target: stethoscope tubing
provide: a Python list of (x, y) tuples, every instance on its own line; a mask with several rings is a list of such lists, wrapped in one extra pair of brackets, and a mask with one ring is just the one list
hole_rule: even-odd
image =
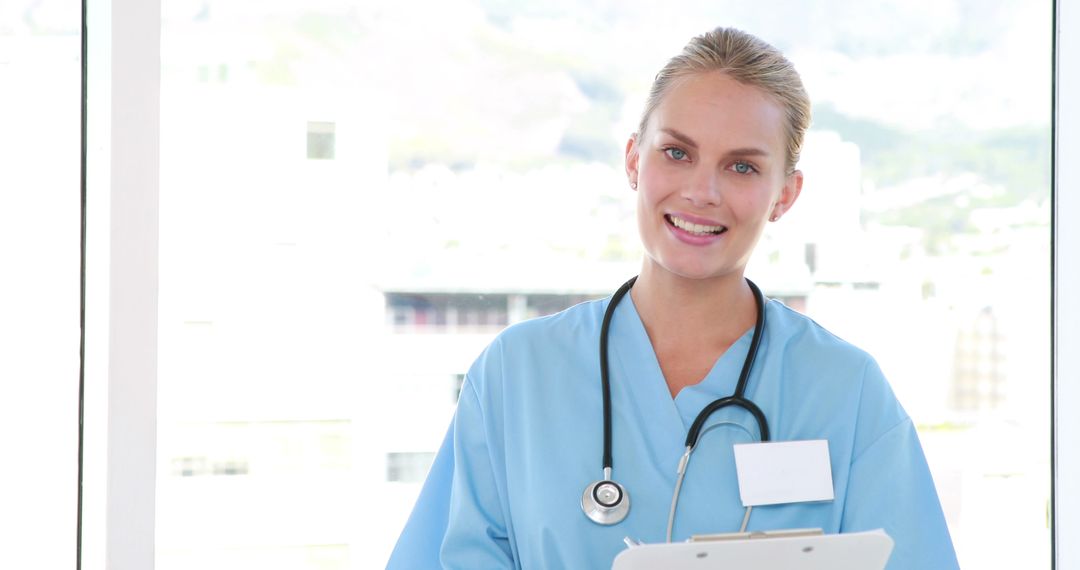
[[(615, 308), (636, 282), (635, 276), (622, 285), (613, 295), (606, 308), (602, 322), (600, 338), (600, 365), (603, 405), (603, 478), (587, 486), (582, 496), (581, 503), (584, 514), (592, 521), (602, 525), (614, 525), (625, 519), (630, 509), (630, 500), (625, 488), (613, 480), (612, 409), (608, 353), (609, 330)], [(755, 326), (749, 348), (734, 393), (730, 396), (715, 400), (701, 410), (688, 431), (686, 442), (686, 451), (680, 463), (675, 492), (672, 500), (668, 523), (668, 541), (670, 539), (680, 488), (690, 456), (708, 419), (715, 411), (728, 406), (741, 407), (752, 414), (757, 422), (762, 442), (770, 438), (767, 420), (761, 409), (745, 396), (745, 390), (760, 344), (765, 324), (764, 298), (759, 288), (751, 280), (745, 279), (754, 295), (757, 310)], [(749, 508), (743, 523), (744, 529), (749, 516)]]
[(603, 467), (605, 473), (609, 473), (613, 466), (612, 451), (612, 427), (611, 394), (608, 357), (608, 334), (615, 307), (629, 291), (636, 281), (637, 275), (627, 281), (613, 294), (603, 318), (600, 335), (600, 368), (602, 388), (603, 408)]
[[(749, 279), (745, 279), (754, 296), (756, 304), (756, 321), (749, 348), (733, 395), (715, 400), (701, 410), (688, 431), (685, 444), (690, 450), (695, 447), (705, 423), (712, 414), (720, 409), (730, 406), (742, 407), (753, 415), (758, 426), (761, 441), (765, 442), (770, 441), (770, 433), (766, 416), (760, 408), (745, 396), (746, 387), (759, 349), (765, 326), (764, 296), (758, 287)], [(612, 447), (612, 427), (611, 394), (608, 357), (608, 334), (615, 307), (629, 291), (637, 280), (637, 275), (623, 284), (612, 296), (606, 309), (601, 326), (600, 341), (600, 366), (603, 400), (603, 445), (603, 467), (606, 474), (613, 468)]]

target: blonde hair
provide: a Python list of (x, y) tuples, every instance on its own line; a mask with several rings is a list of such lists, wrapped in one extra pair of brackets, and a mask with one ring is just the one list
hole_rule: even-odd
[(672, 58), (656, 76), (649, 93), (638, 131), (639, 136), (645, 132), (651, 116), (666, 94), (679, 79), (691, 75), (715, 71), (724, 73), (743, 84), (759, 88), (773, 98), (785, 110), (787, 147), (786, 168), (788, 173), (792, 172), (799, 159), (805, 133), (811, 122), (811, 104), (799, 75), (789, 60), (773, 46), (750, 34), (736, 29), (720, 27), (692, 39), (679, 55)]

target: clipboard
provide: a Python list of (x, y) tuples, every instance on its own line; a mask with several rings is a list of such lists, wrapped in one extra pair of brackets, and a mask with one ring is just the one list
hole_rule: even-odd
[(668, 570), (883, 570), (892, 552), (894, 541), (881, 529), (871, 531), (837, 534), (777, 533), (745, 533), (741, 536), (700, 537), (693, 541), (677, 543), (644, 544), (631, 547), (617, 555), (611, 570), (653, 570), (661, 568)]

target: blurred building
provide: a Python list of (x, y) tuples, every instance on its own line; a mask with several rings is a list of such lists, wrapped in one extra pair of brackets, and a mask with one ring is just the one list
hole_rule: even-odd
[(987, 306), (977, 313), (971, 321), (957, 332), (953, 380), (949, 404), (955, 411), (966, 412), (987, 411), (997, 409), (1006, 399), (1006, 387), (1004, 341), (1004, 333), (992, 308)]

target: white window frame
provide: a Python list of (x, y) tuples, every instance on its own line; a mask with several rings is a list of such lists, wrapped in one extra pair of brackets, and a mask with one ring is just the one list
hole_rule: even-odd
[(1080, 201), (1080, 122), (1080, 3), (1076, 0), (1057, 0), (1055, 8), (1055, 69), (1053, 226), (1052, 337), (1053, 379), (1052, 524), (1055, 568), (1080, 568), (1080, 546), (1075, 539), (1080, 533), (1080, 350), (1080, 274)]
[[(86, 402), (83, 526), (81, 564), (82, 569), (146, 570), (154, 568), (157, 359), (158, 226), (160, 67), (160, 2), (156, 0), (87, 0), (88, 82), (88, 146)], [(1080, 350), (1080, 247), (1080, 222), (1080, 203), (1080, 98), (1080, 0), (1058, 0), (1055, 4), (1055, 131), (1053, 250), (1053, 505), (1054, 563), (1056, 568), (1080, 568), (1080, 544), (1067, 538), (1080, 536)]]
[(152, 570), (155, 560), (155, 535), (158, 243), (160, 64), (160, 0), (86, 0), (84, 7), (87, 77), (86, 297), (84, 429), (80, 568), (88, 570)]

